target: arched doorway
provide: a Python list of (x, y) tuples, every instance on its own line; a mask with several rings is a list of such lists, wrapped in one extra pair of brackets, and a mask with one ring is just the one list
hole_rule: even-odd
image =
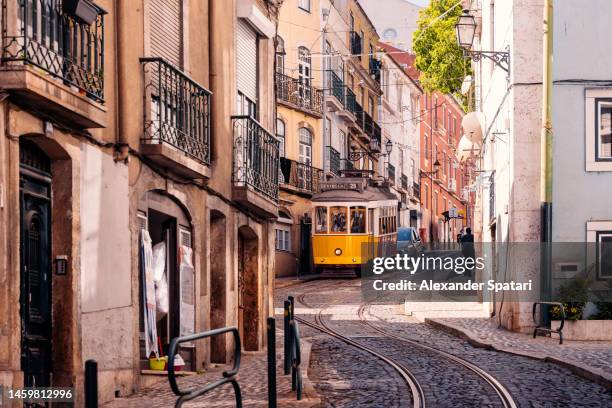
[(244, 349), (248, 351), (258, 351), (259, 343), (259, 290), (258, 267), (258, 239), (256, 233), (249, 227), (244, 226), (239, 229), (238, 244), (238, 287), (239, 293), (238, 314), (239, 328)]
[(20, 140), (20, 214), (21, 218), (20, 237), (20, 309), (21, 331), (21, 368), (24, 374), (24, 387), (45, 387), (51, 385), (52, 362), (52, 289), (51, 258), (51, 161), (43, 151), (31, 141)]
[[(226, 218), (224, 214), (216, 210), (211, 210), (210, 215), (210, 254), (209, 258), (210, 262), (211, 279), (210, 298), (210, 325), (211, 329), (226, 327), (226, 247)], [(216, 336), (211, 339), (211, 362), (216, 363), (225, 363), (227, 359), (227, 355), (226, 340), (225, 336)]]

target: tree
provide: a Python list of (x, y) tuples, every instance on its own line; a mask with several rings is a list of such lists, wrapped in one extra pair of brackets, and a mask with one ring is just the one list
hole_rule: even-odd
[[(458, 94), (465, 76), (472, 74), (470, 59), (464, 57), (463, 52), (457, 43), (455, 32), (455, 25), (462, 11), (461, 4), (457, 5), (458, 0), (431, 0), (430, 5), (419, 12), (418, 28), (413, 37), (413, 49), (416, 54), (416, 68), (422, 72), (420, 79), (422, 86), (428, 91), (438, 91), (442, 93), (449, 93)], [(447, 11), (446, 15), (442, 16)]]

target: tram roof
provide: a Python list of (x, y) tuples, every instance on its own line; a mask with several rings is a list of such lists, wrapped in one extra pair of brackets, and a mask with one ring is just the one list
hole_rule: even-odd
[(343, 189), (324, 191), (316, 194), (312, 197), (312, 201), (323, 202), (337, 202), (341, 201), (352, 202), (364, 202), (375, 201), (396, 200), (397, 198), (395, 195), (386, 189), (374, 186), (367, 186), (362, 192), (349, 189)]

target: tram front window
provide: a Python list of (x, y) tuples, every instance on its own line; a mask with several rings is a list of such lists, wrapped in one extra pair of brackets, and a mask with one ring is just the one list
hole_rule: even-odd
[(331, 231), (339, 233), (346, 233), (347, 229), (347, 207), (330, 207), (330, 217)]
[(320, 206), (315, 208), (315, 233), (327, 233), (327, 207), (322, 207)]
[(366, 212), (366, 208), (361, 206), (357, 207), (358, 206), (354, 206), (350, 208), (351, 220), (351, 233), (366, 233), (365, 229), (366, 223), (365, 224)]

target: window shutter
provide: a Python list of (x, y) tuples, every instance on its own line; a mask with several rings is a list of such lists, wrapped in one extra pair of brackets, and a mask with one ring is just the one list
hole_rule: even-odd
[(257, 34), (245, 20), (239, 18), (237, 23), (236, 38), (237, 44), (236, 49), (237, 81), (238, 90), (253, 102), (257, 102)]
[(182, 0), (150, 0), (150, 14), (149, 16), (151, 56), (163, 58), (182, 69), (183, 43), (183, 39)]
[(185, 246), (190, 248), (192, 247), (191, 232), (187, 229), (183, 227), (179, 227), (179, 239), (180, 245)]
[(148, 222), (147, 215), (146, 213), (142, 211), (138, 211), (137, 217), (139, 230), (148, 230)]

